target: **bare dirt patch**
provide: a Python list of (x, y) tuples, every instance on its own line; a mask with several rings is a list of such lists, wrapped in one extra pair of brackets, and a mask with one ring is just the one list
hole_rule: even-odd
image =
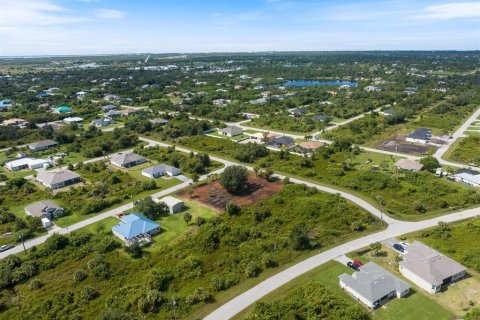
[(387, 140), (378, 145), (376, 148), (386, 150), (409, 154), (428, 154), (430, 149), (434, 148), (433, 147), (421, 145), (413, 144), (409, 143), (405, 141), (406, 136), (400, 136), (400, 135), (388, 140)]
[[(217, 181), (205, 184), (195, 188), (192, 195), (192, 199), (212, 207), (218, 210), (224, 210), (227, 203), (233, 201), (239, 206), (251, 206), (262, 200), (270, 197), (276, 194), (283, 187), (283, 183), (280, 181), (270, 182), (255, 176), (250, 175), (248, 179), (248, 188), (242, 195), (233, 195), (227, 192), (223, 186)], [(182, 190), (176, 195), (189, 199), (190, 197), (186, 191)]]

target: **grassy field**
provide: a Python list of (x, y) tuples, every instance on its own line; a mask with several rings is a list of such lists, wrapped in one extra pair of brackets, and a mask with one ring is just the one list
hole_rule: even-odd
[[(374, 311), (370, 311), (373, 319), (386, 320), (446, 320), (452, 318), (452, 314), (433, 301), (418, 292), (417, 291), (405, 298), (399, 299), (394, 299), (386, 304), (384, 307)], [(331, 291), (338, 295), (342, 299), (352, 304), (358, 303), (340, 288), (339, 283), (338, 276), (343, 273), (351, 274), (353, 270), (335, 261), (331, 261), (297, 278), (264, 297), (261, 301), (270, 301), (281, 298), (300, 286), (310, 282), (317, 282), (325, 286)], [(238, 315), (233, 319), (243, 319), (250, 311), (254, 307), (250, 307)]]
[(89, 225), (78, 230), (93, 233), (105, 232), (108, 233), (111, 229), (111, 228), (119, 223), (119, 219), (115, 217), (108, 217), (104, 219), (95, 223)]
[(454, 161), (467, 164), (471, 163), (475, 163), (480, 166), (480, 134), (479, 137), (473, 137), (460, 138), (451, 146), (445, 155), (445, 158)]

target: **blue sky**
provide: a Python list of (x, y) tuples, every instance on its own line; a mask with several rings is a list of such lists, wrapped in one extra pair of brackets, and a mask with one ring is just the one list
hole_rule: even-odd
[(68, 54), (93, 54), (163, 52), (275, 51), (324, 50), (438, 50), (446, 49), (471, 50), (480, 49), (480, 1), (461, 1), (401, 0), (383, 1), (339, 0), (335, 1), (309, 0), (162, 0), (155, 1), (135, 0), (0, 0), (0, 56)]

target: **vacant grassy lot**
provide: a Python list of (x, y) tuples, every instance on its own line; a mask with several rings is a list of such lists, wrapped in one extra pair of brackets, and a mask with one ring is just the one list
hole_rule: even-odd
[(471, 163), (475, 163), (480, 166), (480, 136), (477, 137), (471, 136), (464, 138), (459, 138), (450, 148), (447, 154), (446, 153), (446, 158), (450, 160), (467, 164)]

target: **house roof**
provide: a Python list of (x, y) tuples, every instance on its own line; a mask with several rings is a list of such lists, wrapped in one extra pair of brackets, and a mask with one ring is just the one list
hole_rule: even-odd
[(63, 121), (66, 122), (80, 122), (84, 120), (83, 118), (79, 117), (66, 117), (68, 118), (64, 118)]
[(244, 131), (239, 127), (235, 126), (228, 126), (228, 127), (221, 129), (220, 128), (220, 132), (230, 134), (240, 134)]
[(469, 181), (473, 183), (478, 184), (480, 185), (480, 174), (478, 174), (478, 173), (474, 175), (466, 173), (458, 173), (460, 174), (455, 174), (455, 177), (459, 178), (463, 180)]
[(91, 124), (96, 125), (108, 125), (112, 123), (114, 121), (108, 118), (103, 118), (105, 119), (94, 119), (91, 123)]
[(408, 138), (424, 140), (428, 140), (430, 138), (431, 134), (431, 130), (426, 128), (419, 128), (409, 135), (408, 134)]
[(352, 289), (373, 303), (393, 291), (402, 292), (410, 288), (408, 284), (373, 262), (369, 262), (361, 267), (359, 271), (356, 272), (351, 276), (347, 274), (343, 274), (339, 276), (340, 280)]
[(307, 113), (307, 110), (303, 108), (295, 108), (288, 111), (291, 113), (299, 114), (303, 114), (302, 115)]
[(138, 161), (140, 160), (144, 160), (146, 159), (142, 156), (138, 155), (134, 153), (119, 153), (111, 157), (111, 161), (120, 164), (125, 164)]
[(169, 122), (168, 120), (159, 118), (155, 118), (149, 121), (152, 123), (155, 124), (165, 124)]
[(398, 112), (397, 110), (393, 109), (388, 109), (381, 111), (385, 114), (392, 115)]
[(164, 202), (168, 207), (172, 207), (180, 203), (184, 204), (183, 203), (183, 201), (174, 197), (170, 196), (167, 196), (159, 200), (159, 202)]
[(277, 136), (279, 137), (274, 137), (269, 140), (268, 143), (268, 144), (277, 145), (289, 145), (294, 143), (294, 139), (288, 136)]
[(110, 105), (106, 105), (101, 107), (103, 111), (104, 110), (116, 110), (118, 107), (114, 105), (108, 104)]
[(71, 111), (72, 109), (71, 107), (67, 106), (60, 106), (56, 108), (57, 111), (62, 112)]
[(55, 141), (51, 140), (43, 140), (41, 141), (40, 141), (28, 144), (28, 147), (32, 149), (34, 149), (44, 147), (48, 147), (56, 145), (58, 145), (59, 144)]
[(401, 159), (395, 163), (395, 166), (400, 169), (407, 170), (412, 170), (417, 171), (422, 169), (423, 167), (423, 165), (412, 160), (406, 159)]
[(149, 232), (154, 229), (158, 228), (160, 225), (153, 221), (143, 216), (138, 213), (132, 213), (122, 217), (122, 222), (112, 228), (112, 231), (116, 232), (122, 236), (126, 239), (129, 239), (141, 234)]
[(37, 175), (37, 179), (42, 181), (46, 184), (51, 185), (70, 180), (78, 178), (81, 176), (76, 173), (69, 170), (65, 170), (59, 169), (61, 170), (55, 170), (42, 172)]
[(43, 200), (34, 203), (24, 209), (29, 214), (36, 217), (40, 217), (47, 212), (46, 210), (50, 208), (54, 209), (54, 210), (58, 209), (62, 209), (62, 208), (55, 204), (53, 201), (49, 200)]
[(324, 115), (315, 115), (311, 117), (312, 120), (325, 121), (329, 120), (329, 117)]
[(444, 279), (461, 272), (466, 268), (457, 262), (433, 249), (418, 241), (416, 241), (409, 245), (406, 252), (403, 256), (403, 260), (399, 264), (409, 270), (424, 280), (435, 285), (441, 285)]
[(142, 172), (149, 174), (163, 173), (166, 172), (175, 172), (179, 170), (178, 168), (169, 165), (163, 164), (158, 165), (152, 166), (142, 170)]

